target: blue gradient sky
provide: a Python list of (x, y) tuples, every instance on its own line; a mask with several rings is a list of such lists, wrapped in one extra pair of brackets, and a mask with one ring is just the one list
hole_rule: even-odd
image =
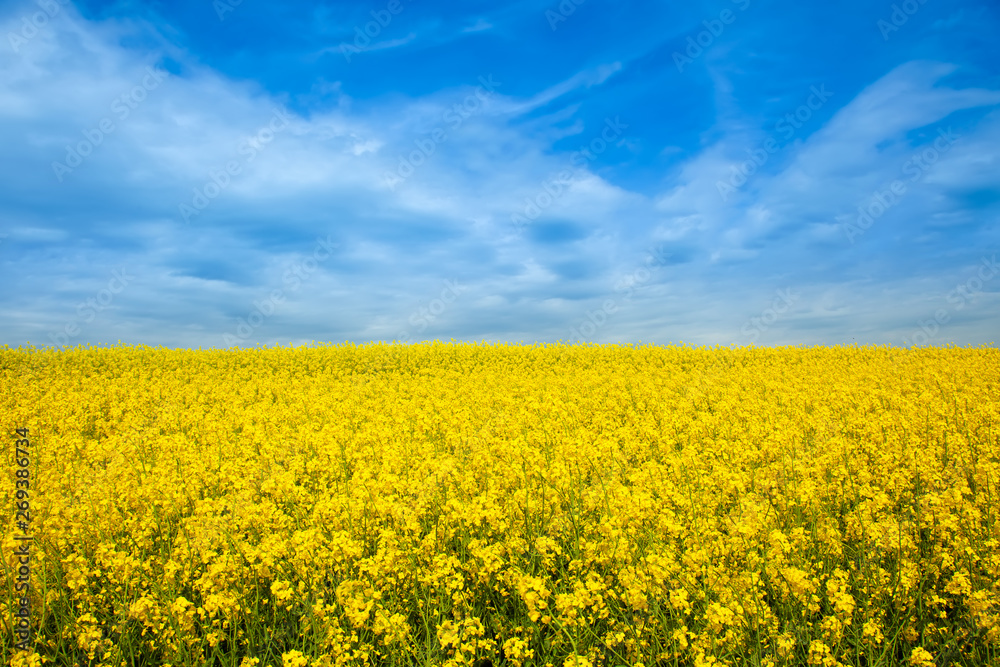
[(679, 3), (584, 1), (491, 3), (412, 0), (336, 3), (189, 0), (146, 2), (0, 2), (0, 170), (0, 343), (44, 346), (118, 342), (186, 347), (425, 339), (733, 344), (985, 344), (1000, 332), (1000, 44), (1000, 6), (972, 1), (802, 3), (750, 0)]

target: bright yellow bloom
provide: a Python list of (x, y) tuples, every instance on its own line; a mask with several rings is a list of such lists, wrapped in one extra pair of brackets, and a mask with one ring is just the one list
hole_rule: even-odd
[(303, 653), (297, 650), (291, 650), (293, 651), (286, 652), (282, 654), (282, 667), (307, 667), (309, 660), (305, 657)]
[(909, 659), (909, 663), (914, 667), (934, 667), (935, 664), (933, 655), (922, 647), (915, 647), (911, 653)]

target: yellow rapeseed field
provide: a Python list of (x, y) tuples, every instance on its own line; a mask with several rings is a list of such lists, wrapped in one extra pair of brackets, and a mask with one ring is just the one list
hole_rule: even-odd
[[(887, 347), (741, 348), (737, 347), (438, 344), (323, 345), (245, 350), (170, 350), (150, 347), (0, 348), (0, 414), (8, 457), (0, 488), (10, 509), (2, 536), (6, 583), (0, 611), (4, 664), (326, 667), (336, 665), (535, 665), (543, 666), (651, 665), (1000, 665), (1000, 351), (995, 347), (898, 349)], [(16, 555), (14, 429), (30, 430), (31, 622), (33, 649), (14, 650)]]

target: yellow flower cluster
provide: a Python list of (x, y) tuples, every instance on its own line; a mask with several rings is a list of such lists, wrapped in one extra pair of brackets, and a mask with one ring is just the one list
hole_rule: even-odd
[[(0, 538), (8, 586), (0, 604), (3, 665), (196, 665), (283, 667), (470, 665), (487, 657), (495, 665), (869, 665), (1000, 664), (1000, 353), (996, 348), (724, 348), (434, 343), (203, 351), (149, 347), (0, 348), (0, 418), (12, 452), (15, 427), (31, 433), (32, 652), (12, 651), (17, 528), (11, 515)], [(3, 474), (0, 493), (14, 497), (14, 475)]]

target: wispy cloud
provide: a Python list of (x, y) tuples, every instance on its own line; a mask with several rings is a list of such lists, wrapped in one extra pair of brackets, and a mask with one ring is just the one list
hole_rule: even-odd
[(484, 31), (490, 30), (494, 27), (492, 23), (480, 18), (473, 24), (462, 29), (462, 32), (467, 33), (483, 32)]
[(573, 91), (580, 89), (587, 89), (602, 84), (622, 68), (621, 63), (616, 62), (591, 69), (581, 71), (569, 78), (554, 85), (524, 101), (513, 104), (507, 111), (516, 114), (522, 114), (544, 106), (560, 98)]

